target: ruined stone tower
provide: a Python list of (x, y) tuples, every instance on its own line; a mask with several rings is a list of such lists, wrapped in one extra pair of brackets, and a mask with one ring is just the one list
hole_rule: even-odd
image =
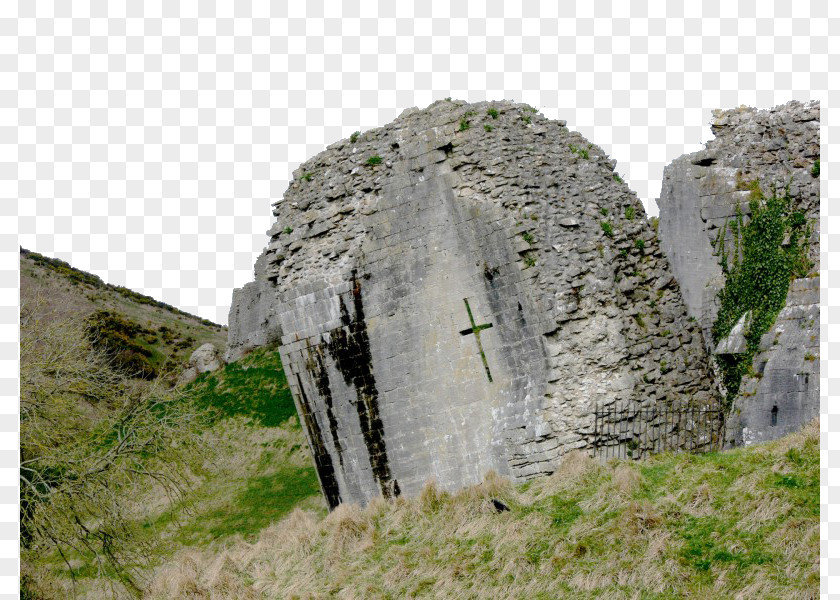
[(548, 120), (527, 105), (503, 102), (438, 101), (424, 110), (408, 109), (390, 124), (336, 143), (302, 165), (274, 211), (277, 221), (268, 233), (271, 240), (255, 266), (255, 281), (235, 292), (230, 316), (229, 361), (254, 346), (278, 346), (328, 503), (367, 502), (371, 497), (417, 493), (430, 478), (449, 490), (476, 483), (491, 469), (520, 481), (553, 470), (561, 454), (592, 445), (596, 406), (643, 407), (681, 402), (707, 406), (718, 403), (700, 330), (687, 315), (680, 293), (639, 200), (613, 170), (616, 163), (561, 121)]
[(756, 184), (767, 197), (775, 186), (779, 194), (787, 186), (794, 203), (790, 210), (799, 212), (809, 225), (810, 235), (806, 241), (810, 268), (806, 276), (791, 281), (784, 307), (765, 334), (734, 399), (728, 428), (733, 444), (744, 444), (774, 439), (792, 432), (819, 415), (819, 213), (820, 203), (819, 156), (819, 103), (793, 101), (766, 111), (746, 107), (716, 112), (711, 126), (715, 136), (702, 151), (680, 157), (665, 168), (659, 206), (662, 247), (677, 278), (690, 315), (700, 323), (709, 352), (717, 356), (746, 354), (742, 326), (729, 336), (740, 343), (721, 344), (714, 341), (711, 330), (719, 311), (719, 294), (725, 282), (721, 258), (731, 266), (738, 247), (735, 241), (739, 217), (746, 224), (751, 217), (750, 197)]

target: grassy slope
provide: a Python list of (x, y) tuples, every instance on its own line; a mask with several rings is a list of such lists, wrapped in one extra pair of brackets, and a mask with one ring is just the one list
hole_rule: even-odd
[[(397, 598), (417, 596), (447, 598), (817, 598), (819, 586), (819, 434), (816, 422), (799, 433), (765, 445), (700, 456), (662, 455), (640, 463), (617, 462), (602, 466), (581, 455), (569, 455), (554, 475), (517, 487), (494, 475), (482, 484), (450, 496), (429, 485), (417, 500), (375, 501), (365, 509), (342, 505), (324, 519), (300, 510), (264, 530), (254, 542), (239, 542), (219, 552), (188, 552), (158, 572), (151, 598), (271, 598), (290, 597)], [(495, 513), (489, 498), (501, 499), (511, 511)]]
[[(101, 309), (117, 313), (155, 333), (153, 342), (148, 342), (145, 335), (134, 340), (152, 352), (151, 364), (158, 369), (170, 358), (177, 365), (185, 365), (191, 353), (200, 345), (209, 342), (221, 350), (226, 346), (227, 329), (204, 319), (178, 310), (126, 289), (104, 283), (97, 277), (56, 260), (26, 251), (21, 251), (20, 260), (21, 297), (33, 301), (36, 297), (46, 304), (46, 309), (60, 317), (72, 316), (82, 319)], [(173, 333), (164, 335), (159, 332), (161, 327), (167, 327)]]
[[(168, 506), (157, 490), (138, 490), (135, 498), (125, 498), (134, 508), (143, 539), (152, 542), (155, 553), (149, 557), (153, 566), (167, 563), (176, 554), (191, 548), (213, 551), (241, 540), (254, 540), (257, 533), (287, 515), (295, 508), (302, 508), (315, 515), (325, 515), (327, 511), (277, 352), (259, 349), (216, 372), (203, 374), (187, 388), (198, 403), (211, 408), (215, 416), (214, 424), (205, 434), (217, 452), (201, 474), (196, 474), (195, 485), (184, 499), (173, 507)], [(83, 569), (75, 589), (79, 598), (111, 598), (113, 581), (91, 569)], [(52, 573), (53, 597), (63, 597), (72, 590), (66, 568), (58, 556), (44, 557)], [(83, 566), (82, 557), (76, 556), (74, 566)]]
[[(324, 514), (326, 510), (318, 482), (277, 352), (259, 348), (238, 362), (227, 365), (219, 372), (203, 374), (187, 388), (200, 404), (215, 409), (217, 420), (209, 432), (219, 452), (210, 468), (210, 474), (175, 513), (164, 513), (148, 523), (173, 538), (177, 546), (192, 546), (223, 541), (231, 535), (251, 536), (300, 506)], [(165, 527), (173, 518), (181, 524), (176, 528)]]
[[(198, 404), (216, 411), (214, 424), (205, 434), (217, 453), (202, 474), (196, 474), (194, 489), (171, 511), (158, 490), (140, 490), (131, 498), (126, 498), (136, 511), (138, 525), (157, 548), (151, 563), (161, 563), (186, 546), (213, 548), (234, 536), (249, 537), (286, 515), (297, 505), (319, 514), (326, 514), (326, 507), (277, 353), (262, 348), (217, 372), (203, 374), (187, 388)], [(164, 326), (175, 333), (157, 336), (151, 344), (140, 337), (135, 339), (154, 352), (154, 366), (160, 366), (170, 355), (177, 364), (184, 364), (193, 350), (207, 341), (223, 349), (228, 331), (209, 322), (104, 283), (89, 274), (61, 263), (37, 260), (37, 255), (21, 252), (21, 297), (28, 302), (41, 301), (39, 310), (49, 315), (82, 319), (98, 310), (110, 310), (155, 332)], [(85, 566), (85, 557), (74, 556), (71, 562), (83, 572), (76, 589), (81, 597), (111, 597), (110, 580)], [(44, 561), (55, 580), (49, 584), (55, 591), (55, 597), (66, 597), (70, 583), (65, 566), (58, 556), (45, 556)]]

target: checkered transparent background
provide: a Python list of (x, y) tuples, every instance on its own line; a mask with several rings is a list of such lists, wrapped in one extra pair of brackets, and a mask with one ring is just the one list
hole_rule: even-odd
[[(664, 164), (710, 139), (711, 109), (745, 104), (767, 108), (793, 99), (822, 101), (823, 184), (822, 218), (824, 286), (840, 284), (840, 235), (828, 236), (831, 221), (839, 219), (837, 170), (827, 155), (839, 135), (829, 107), (838, 103), (839, 78), (828, 66), (840, 64), (840, 42), (828, 32), (840, 30), (840, 6), (827, 0), (792, 3), (783, 1), (639, 2), (476, 2), (303, 2), (115, 1), (92, 2), (0, 2), (0, 240), (2, 244), (0, 378), (8, 417), (0, 431), (0, 487), (0, 537), (14, 538), (17, 494), (16, 486), (17, 298), (18, 243), (217, 322), (226, 323), (232, 289), (252, 279), (252, 263), (267, 241), (271, 202), (281, 196), (295, 167), (327, 145), (358, 130), (384, 125), (408, 106), (423, 107), (444, 96), (471, 100), (508, 98), (538, 106), (547, 117), (563, 119), (619, 161), (617, 168), (654, 215)], [(840, 505), (840, 471), (828, 471), (829, 464), (840, 467), (840, 436), (823, 436), (822, 591), (840, 595)], [(823, 413), (829, 412), (828, 395), (840, 393), (840, 370), (824, 359), (840, 357), (834, 330), (840, 326), (839, 289), (824, 289), (821, 328)], [(0, 592), (17, 590), (17, 539), (0, 540)], [(840, 414), (823, 416), (823, 430), (840, 432)]]

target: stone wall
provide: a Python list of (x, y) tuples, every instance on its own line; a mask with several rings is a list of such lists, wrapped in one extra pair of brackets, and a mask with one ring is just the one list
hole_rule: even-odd
[(785, 308), (770, 331), (765, 335), (753, 363), (754, 376), (744, 377), (728, 427), (733, 444), (776, 438), (795, 429), (819, 414), (819, 192), (819, 178), (814, 166), (819, 157), (819, 103), (791, 102), (769, 110), (742, 108), (715, 112), (712, 127), (715, 138), (701, 151), (678, 158), (665, 168), (661, 195), (659, 232), (663, 249), (681, 289), (689, 314), (700, 322), (708, 351), (716, 350), (711, 331), (719, 309), (718, 294), (726, 281), (720, 263), (719, 239), (722, 234), (727, 255), (734, 256), (733, 231), (727, 225), (736, 217), (739, 207), (748, 223), (750, 184), (757, 180), (765, 196), (771, 194), (774, 186), (781, 192), (788, 185), (797, 211), (802, 211), (812, 225), (808, 254), (813, 266), (807, 278), (792, 281)]
[(700, 328), (688, 317), (679, 290), (638, 199), (613, 171), (615, 162), (560, 121), (550, 121), (526, 105), (504, 102), (465, 103), (440, 100), (424, 110), (410, 109), (389, 125), (334, 144), (299, 168), (283, 199), (276, 203), (269, 244), (255, 267), (256, 281), (235, 293), (231, 310), (228, 360), (279, 335), (281, 355), (329, 504), (366, 501), (377, 495), (416, 494), (430, 477), (449, 490), (478, 482), (490, 468), (519, 481), (553, 471), (562, 453), (593, 445), (595, 406), (675, 404), (718, 405)]

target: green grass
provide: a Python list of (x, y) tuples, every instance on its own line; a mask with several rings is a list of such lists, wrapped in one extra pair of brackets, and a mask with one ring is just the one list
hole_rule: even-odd
[(575, 145), (569, 145), (569, 148), (572, 153), (577, 154), (580, 158), (587, 159), (589, 158), (589, 154), (587, 149), (578, 147)]
[(380, 164), (381, 164), (382, 160), (381, 156), (377, 155), (372, 155), (367, 159), (366, 164), (370, 166), (374, 166)]
[[(149, 557), (152, 567), (167, 563), (178, 551), (215, 549), (235, 539), (254, 539), (258, 533), (300, 507), (321, 515), (326, 514), (326, 506), (303, 432), (300, 426), (277, 350), (261, 348), (215, 372), (203, 374), (185, 388), (198, 406), (213, 409), (216, 417), (207, 433), (218, 452), (197, 476), (196, 485), (172, 507), (161, 504), (154, 490), (139, 490), (130, 500), (137, 503), (137, 526), (152, 549)], [(93, 566), (84, 567), (85, 556), (79, 555), (69, 557), (82, 564), (78, 586), (82, 597), (98, 598), (112, 581), (113, 574), (100, 574)], [(43, 558), (53, 577), (51, 584), (58, 589), (69, 590), (70, 581), (60, 556), (52, 555)]]
[[(154, 598), (166, 598), (194, 588), (209, 596), (213, 590), (233, 589), (242, 597), (255, 588), (267, 597), (346, 595), (356, 597), (408, 597), (419, 592), (444, 597), (564, 598), (626, 597), (649, 598), (813, 598), (819, 587), (819, 433), (816, 421), (801, 432), (775, 442), (706, 455), (664, 454), (639, 462), (615, 461), (602, 465), (580, 455), (567, 456), (554, 475), (516, 486), (493, 474), (480, 485), (451, 494), (429, 484), (416, 498), (372, 502), (366, 509), (343, 505), (325, 518), (297, 511), (247, 544), (229, 546), (225, 554), (204, 553), (192, 577), (173, 588), (163, 572)], [(489, 504), (492, 497), (511, 507), (509, 512), (496, 513)]]
[[(226, 502), (196, 513), (194, 517), (177, 531), (176, 538), (183, 546), (197, 546), (212, 540), (218, 540), (237, 535), (249, 537), (284, 517), (302, 502), (320, 494), (319, 482), (313, 468), (281, 465), (262, 474), (253, 475), (245, 480), (236, 492)], [(263, 455), (278, 458), (275, 454), (270, 452)]]
[(203, 373), (187, 387), (187, 391), (194, 394), (200, 407), (211, 407), (215, 409), (219, 418), (244, 417), (252, 423), (265, 427), (277, 427), (296, 415), (296, 409), (286, 379), (279, 354), (275, 349), (259, 348), (239, 361), (225, 365), (219, 372)]

